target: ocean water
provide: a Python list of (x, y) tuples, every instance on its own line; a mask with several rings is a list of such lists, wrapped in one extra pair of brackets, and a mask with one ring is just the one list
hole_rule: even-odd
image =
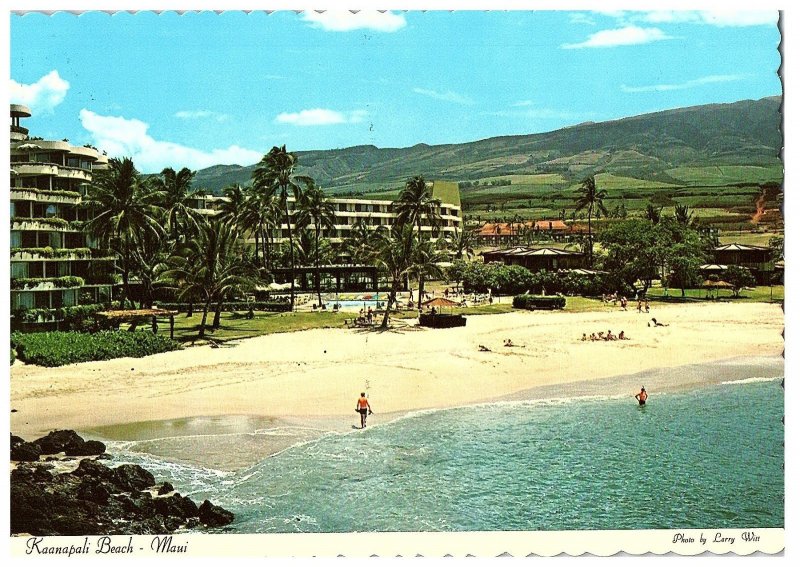
[(241, 472), (229, 473), (173, 464), (141, 455), (120, 453), (116, 460), (143, 464), (159, 478), (170, 479), (179, 491), (198, 500), (206, 498), (234, 512), (237, 520), (224, 531), (238, 533), (299, 532), (519, 530), (641, 529), (727, 527), (779, 527), (784, 525), (783, 390), (778, 379), (751, 379), (677, 393), (653, 394), (641, 409), (631, 397), (516, 402), (413, 413), (396, 421), (361, 431), (328, 436), (289, 449)]

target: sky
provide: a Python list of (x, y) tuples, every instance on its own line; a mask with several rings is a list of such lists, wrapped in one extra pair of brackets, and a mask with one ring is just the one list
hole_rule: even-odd
[(778, 12), (652, 11), (428, 11), (351, 12), (330, 10), (324, 13), (282, 11), (276, 12), (126, 13), (109, 14), (101, 12), (11, 15), (10, 99), (30, 107), (34, 116), (22, 122), (36, 136), (94, 145), (115, 157), (131, 156), (140, 171), (151, 174), (166, 167), (200, 169), (218, 164), (252, 165), (273, 146), (285, 144), (290, 151), (340, 148), (366, 144), (387, 147), (466, 142), (496, 136), (545, 132), (587, 121), (601, 121), (679, 107), (781, 95)]

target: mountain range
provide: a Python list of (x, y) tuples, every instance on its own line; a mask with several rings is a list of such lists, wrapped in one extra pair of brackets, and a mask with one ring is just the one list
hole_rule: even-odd
[[(597, 123), (584, 123), (545, 133), (496, 137), (465, 143), (435, 145), (419, 144), (406, 148), (379, 148), (368, 144), (341, 149), (296, 152), (299, 159), (298, 174), (309, 175), (329, 193), (367, 193), (400, 187), (410, 176), (421, 175), (428, 179), (471, 181), (509, 175), (557, 173), (569, 184), (593, 173), (604, 172), (627, 177), (681, 184), (668, 173), (676, 168), (732, 165), (755, 166), (776, 166), (782, 146), (782, 97), (776, 96), (761, 99), (679, 108)], [(193, 185), (218, 195), (231, 183), (248, 184), (255, 166), (218, 165), (197, 171)]]

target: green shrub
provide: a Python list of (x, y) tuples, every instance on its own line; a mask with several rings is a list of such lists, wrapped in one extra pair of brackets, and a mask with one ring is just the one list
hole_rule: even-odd
[(126, 331), (102, 331), (95, 333), (84, 333), (69, 331), (62, 332), (26, 333), (14, 332), (11, 336), (12, 347), (16, 347), (17, 355), (24, 362), (43, 366), (52, 367), (81, 362), (128, 357), (138, 358), (181, 348), (176, 341), (145, 331), (132, 332)]
[(16, 359), (16, 352), (14, 348), (11, 348), (10, 351), (10, 365), (13, 365)]
[(533, 310), (536, 309), (563, 309), (566, 305), (566, 298), (561, 296), (546, 296), (524, 295), (518, 295), (513, 298), (513, 302), (512, 304), (514, 308)]

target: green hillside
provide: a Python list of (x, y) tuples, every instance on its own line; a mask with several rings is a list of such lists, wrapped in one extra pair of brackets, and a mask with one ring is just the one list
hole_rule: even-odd
[[(299, 173), (311, 176), (331, 194), (393, 193), (408, 178), (415, 175), (461, 182), (479, 181), (479, 185), (462, 191), (466, 204), (506, 197), (524, 200), (541, 196), (544, 192), (568, 189), (589, 174), (602, 173), (609, 189), (651, 192), (660, 188), (746, 184), (782, 181), (782, 168), (777, 156), (782, 145), (780, 97), (770, 97), (755, 101), (749, 100), (728, 104), (716, 104), (677, 109), (599, 123), (586, 123), (547, 133), (500, 137), (460, 144), (431, 145), (419, 144), (409, 148), (382, 148), (362, 146), (333, 150), (298, 152), (300, 164)], [(218, 194), (230, 183), (248, 183), (254, 166), (218, 166), (198, 171), (194, 185)], [(513, 185), (491, 186), (491, 180), (508, 179)]]

